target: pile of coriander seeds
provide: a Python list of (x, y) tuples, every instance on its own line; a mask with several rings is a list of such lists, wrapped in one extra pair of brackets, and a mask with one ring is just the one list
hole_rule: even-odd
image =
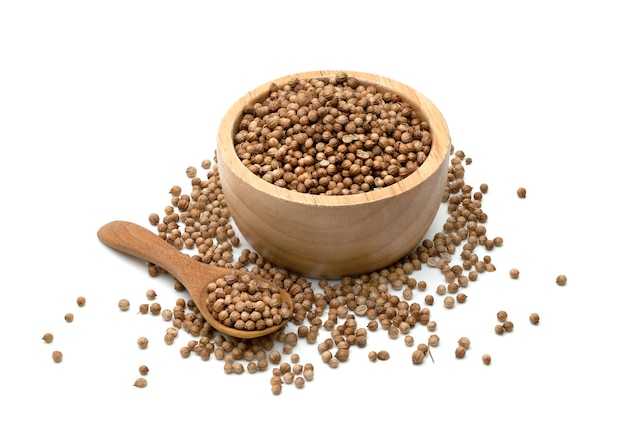
[[(475, 188), (465, 183), (465, 171), (473, 160), (452, 146), (440, 212), (446, 212), (444, 224), (396, 263), (366, 274), (333, 280), (312, 280), (274, 265), (257, 253), (241, 245), (222, 188), (215, 156), (185, 170), (189, 186), (173, 185), (169, 191), (170, 199), (161, 212), (150, 213), (147, 220), (161, 239), (200, 262), (257, 275), (290, 294), (293, 310), (275, 320), (287, 323), (279, 332), (250, 340), (225, 335), (212, 328), (180, 283), (174, 280), (174, 289), (182, 294), (171, 308), (159, 304), (153, 291), (146, 292), (146, 301), (132, 308), (128, 299), (119, 299), (118, 310), (160, 315), (166, 323), (162, 342), (177, 348), (182, 358), (198, 357), (201, 361), (222, 362), (224, 374), (260, 374), (267, 371), (271, 393), (278, 395), (286, 385), (303, 388), (313, 379), (316, 364), (336, 369), (355, 357), (366, 357), (372, 362), (386, 362), (394, 351), (365, 349), (372, 333), (386, 333), (390, 341), (399, 340), (412, 350), (405, 362), (418, 365), (434, 358), (431, 349), (439, 346), (438, 324), (430, 308), (440, 302), (443, 308), (452, 309), (467, 301), (467, 289), (483, 274), (497, 270), (489, 252), (503, 245), (503, 237), (487, 235), (487, 214), (483, 208), (483, 195), (489, 191), (486, 183)], [(235, 144), (239, 158), (252, 172), (275, 185), (310, 194), (359, 194), (391, 185), (414, 172), (428, 156), (431, 142), (428, 124), (399, 96), (361, 83), (344, 73), (331, 77), (306, 81), (293, 79), (281, 87), (272, 84), (268, 98), (246, 107), (235, 132)], [(246, 322), (225, 313), (225, 290), (243, 282), (227, 281), (208, 287), (210, 308), (219, 321), (237, 329), (248, 329)], [(514, 325), (503, 310), (496, 312), (493, 332), (501, 336), (511, 332)], [(314, 347), (319, 361), (303, 363), (295, 347), (305, 344)], [(450, 356), (465, 359), (471, 340), (464, 335)], [(148, 366), (142, 365), (134, 387), (147, 388)], [(148, 275), (156, 278), (167, 271), (147, 262)], [(415, 328), (427, 330), (425, 341), (415, 342)], [(435, 270), (436, 279), (420, 277), (422, 269)], [(137, 336), (138, 349), (149, 346), (145, 337)], [(528, 316), (531, 324), (538, 325), (540, 316), (534, 312)], [(485, 352), (480, 359), (484, 365), (491, 365), (491, 355)], [(568, 278), (559, 274), (555, 284), (564, 286)], [(527, 196), (522, 186), (515, 192), (521, 200)], [(511, 268), (508, 275), (516, 280), (520, 271)], [(55, 352), (52, 359), (61, 363), (62, 354)]]
[[(162, 216), (156, 213), (150, 215), (149, 220), (161, 238), (203, 263), (247, 271), (262, 277), (287, 291), (292, 297), (294, 307), (289, 326), (278, 333), (257, 339), (245, 340), (223, 335), (212, 329), (203, 318), (192, 300), (179, 299), (173, 309), (172, 322), (164, 334), (165, 344), (178, 345), (182, 358), (198, 355), (204, 361), (215, 360), (222, 362), (226, 374), (249, 374), (270, 371), (269, 385), (273, 394), (280, 394), (283, 387), (295, 382), (300, 389), (313, 378), (314, 363), (300, 364), (295, 348), (299, 343), (316, 346), (320, 363), (334, 369), (347, 362), (351, 356), (367, 356), (373, 363), (390, 359), (390, 351), (359, 351), (367, 346), (368, 336), (374, 332), (386, 332), (391, 341), (403, 336), (404, 345), (416, 347), (407, 363), (420, 364), (433, 357), (430, 348), (438, 346), (437, 324), (431, 315), (430, 307), (434, 301), (433, 294), (425, 295), (423, 304), (415, 300), (416, 293), (425, 292), (428, 287), (436, 287), (434, 295), (442, 297), (445, 307), (451, 308), (466, 301), (465, 289), (482, 273), (496, 271), (490, 255), (479, 256), (476, 251), (479, 246), (489, 251), (502, 245), (504, 240), (500, 236), (488, 237), (485, 225), (487, 218), (482, 206), (483, 194), (488, 191), (485, 183), (476, 191), (464, 182), (466, 166), (472, 163), (462, 152), (452, 149), (447, 182), (442, 200), (447, 207), (447, 218), (441, 229), (430, 239), (424, 239), (416, 248), (395, 264), (358, 277), (346, 276), (337, 281), (319, 280), (315, 285), (306, 278), (273, 265), (256, 252), (242, 247), (231, 222), (227, 201), (221, 189), (218, 165), (209, 160), (201, 162), (206, 176), (199, 176), (195, 166), (186, 170), (190, 183), (189, 192), (177, 185), (170, 189), (171, 200)], [(435, 283), (417, 279), (423, 266), (439, 270), (440, 280)], [(425, 327), (429, 333), (427, 341), (416, 344), (410, 332), (416, 327)], [(165, 272), (148, 262), (149, 275), (156, 276)], [(454, 356), (458, 358), (467, 347), (469, 339), (463, 340)], [(482, 360), (487, 366), (492, 359), (486, 353)], [(175, 289), (182, 292), (185, 288), (175, 281)], [(460, 258), (460, 264), (454, 264), (454, 257)]]

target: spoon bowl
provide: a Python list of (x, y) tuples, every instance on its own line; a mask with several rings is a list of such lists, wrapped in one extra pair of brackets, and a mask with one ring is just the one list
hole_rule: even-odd
[[(182, 253), (147, 229), (134, 223), (123, 221), (113, 221), (102, 226), (97, 233), (99, 239), (105, 244), (112, 248), (156, 265), (165, 270), (183, 285), (195, 303), (205, 320), (216, 330), (230, 336), (243, 339), (251, 339), (265, 336), (278, 331), (286, 325), (287, 320), (283, 320), (280, 324), (261, 329), (249, 330), (236, 329), (221, 322), (212, 315), (207, 304), (209, 292), (207, 288), (208, 284), (236, 272), (241, 274), (244, 272), (236, 270), (203, 263), (192, 258)], [(290, 295), (280, 288), (280, 297), (283, 304), (289, 307), (289, 313), (293, 312), (293, 303)], [(257, 275), (249, 275), (260, 283), (267, 285), (268, 281)]]

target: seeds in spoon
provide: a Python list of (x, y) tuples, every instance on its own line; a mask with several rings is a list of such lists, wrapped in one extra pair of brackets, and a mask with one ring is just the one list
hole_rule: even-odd
[(213, 317), (225, 326), (239, 330), (253, 331), (279, 325), (290, 318), (291, 312), (289, 307), (281, 298), (278, 287), (268, 282), (260, 282), (249, 274), (233, 272), (208, 284), (207, 306)]

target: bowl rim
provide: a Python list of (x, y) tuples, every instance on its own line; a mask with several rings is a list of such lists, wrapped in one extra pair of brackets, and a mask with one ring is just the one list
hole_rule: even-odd
[[(220, 123), (217, 141), (217, 151), (218, 163), (223, 162), (243, 181), (258, 191), (279, 198), (304, 205), (321, 206), (335, 206), (358, 205), (374, 202), (400, 195), (426, 181), (441, 165), (449, 155), (451, 144), (448, 127), (442, 114), (432, 101), (415, 89), (403, 83), (384, 76), (366, 72), (343, 70), (321, 70), (289, 74), (267, 82), (249, 91), (235, 102), (226, 113)], [(233, 137), (235, 128), (235, 122), (240, 118), (244, 107), (251, 103), (260, 100), (268, 95), (270, 85), (286, 83), (293, 78), (308, 79), (334, 76), (339, 73), (345, 73), (356, 78), (362, 83), (374, 85), (378, 90), (395, 92), (412, 105), (428, 123), (432, 141), (429, 155), (416, 171), (394, 184), (363, 193), (343, 195), (329, 195), (304, 193), (278, 186), (268, 182), (250, 171), (243, 163), (236, 153)]]

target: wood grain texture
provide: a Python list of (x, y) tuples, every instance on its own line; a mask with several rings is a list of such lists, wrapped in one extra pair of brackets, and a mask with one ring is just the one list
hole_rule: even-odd
[[(352, 71), (344, 71), (364, 82), (375, 85), (379, 90), (389, 90), (400, 94), (419, 111), (423, 119), (429, 123), (432, 140), (430, 155), (417, 171), (398, 183), (362, 194), (343, 196), (323, 196), (300, 193), (272, 185), (253, 174), (241, 162), (234, 149), (233, 137), (234, 127), (245, 105), (266, 98), (271, 81), (249, 92), (235, 103), (225, 115), (220, 125), (217, 141), (217, 156), (222, 185), (233, 219), (241, 233), (255, 250), (272, 263), (305, 276), (316, 278), (338, 278), (348, 275), (358, 275), (378, 270), (396, 262), (412, 250), (420, 241), (431, 225), (441, 202), (446, 181), (450, 150), (450, 139), (447, 125), (442, 115), (433, 103), (420, 93), (404, 84), (382, 76)], [(313, 71), (280, 78), (272, 82), (281, 84), (293, 77), (304, 79), (334, 75), (339, 71)]]
[[(240, 330), (225, 326), (213, 317), (207, 307), (206, 301), (208, 293), (207, 285), (211, 282), (232, 272), (233, 270), (203, 263), (184, 254), (149, 230), (134, 223), (123, 221), (113, 221), (101, 227), (97, 233), (98, 238), (109, 247), (144, 260), (160, 267), (169, 273), (184, 286), (203, 316), (213, 328), (225, 334), (244, 339), (258, 338), (275, 332), (283, 328), (287, 321), (280, 325), (260, 330), (250, 331)], [(285, 292), (281, 290), (281, 299), (289, 304), (293, 311), (293, 306), (291, 296)]]

